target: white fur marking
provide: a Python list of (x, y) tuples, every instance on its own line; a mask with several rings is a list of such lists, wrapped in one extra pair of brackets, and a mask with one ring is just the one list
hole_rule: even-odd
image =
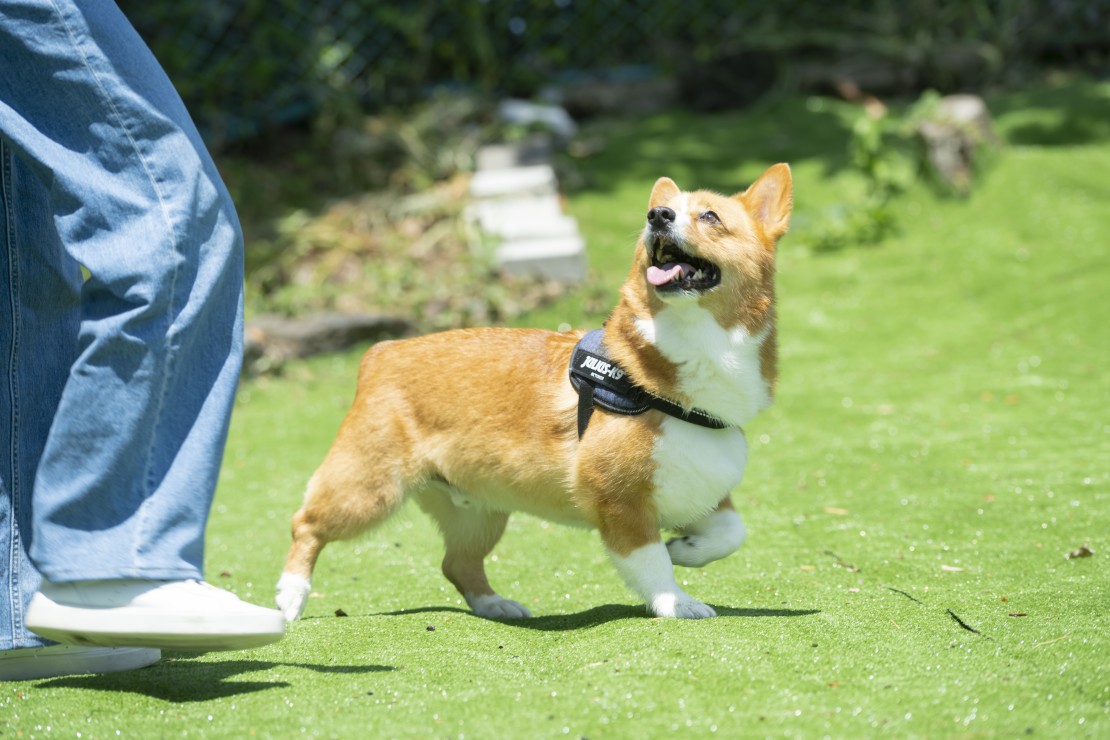
[(709, 312), (692, 302), (669, 304), (652, 319), (638, 319), (635, 324), (642, 336), (658, 348), (666, 358), (679, 366), (678, 389), (690, 398), (693, 406), (701, 408), (737, 426), (741, 426), (771, 403), (770, 390), (761, 373), (760, 349), (768, 334), (768, 328), (752, 336), (741, 326), (723, 329)]
[(726, 508), (714, 511), (702, 520), (684, 528), (680, 537), (671, 540), (666, 544), (673, 564), (689, 567), (700, 567), (724, 557), (737, 550), (746, 538), (746, 530), (740, 517), (735, 510)]
[(610, 551), (610, 556), (616, 568), (628, 586), (643, 599), (651, 613), (658, 617), (703, 618), (717, 616), (713, 609), (690, 596), (679, 587), (674, 577), (673, 568), (666, 546), (660, 542), (643, 546), (622, 557)]
[[(688, 212), (688, 193), (680, 193), (676, 203), (671, 209), (675, 211), (676, 219), (669, 228), (670, 238), (680, 245), (686, 242), (686, 234), (691, 222)], [(650, 224), (646, 224), (643, 233), (644, 242), (650, 242), (651, 238), (656, 232)]]
[(445, 486), (448, 493), (454, 506), (461, 508), (467, 508), (479, 503), (463, 490), (449, 484)]
[(277, 584), (277, 594), (275, 600), (286, 621), (292, 622), (298, 619), (302, 614), (311, 590), (311, 583), (303, 577), (289, 573), (282, 573)]
[(675, 240), (680, 244), (684, 244), (686, 240), (686, 233), (689, 228), (691, 221), (688, 214), (689, 206), (689, 194), (684, 192), (679, 195), (678, 201), (674, 208), (676, 215), (676, 219), (672, 228)]
[(653, 481), (655, 502), (659, 525), (664, 528), (677, 529), (694, 525), (712, 512), (720, 502), (741, 482), (747, 461), (747, 443), (743, 432), (739, 428), (709, 429), (669, 416), (663, 420), (652, 457), (656, 467)]

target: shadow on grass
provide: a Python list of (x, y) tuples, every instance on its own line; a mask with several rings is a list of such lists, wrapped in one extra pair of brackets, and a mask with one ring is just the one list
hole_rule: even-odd
[[(523, 619), (497, 620), (506, 625), (541, 631), (571, 631), (591, 628), (599, 625), (624, 619), (642, 619), (649, 618), (644, 606), (616, 605), (603, 605), (573, 614), (544, 615)], [(797, 617), (817, 614), (820, 610), (814, 610), (739, 608), (711, 605), (717, 613), (718, 617), (753, 618), (778, 617)], [(427, 607), (375, 614), (370, 616), (396, 616), (440, 612), (452, 612), (471, 615), (469, 611), (451, 607)]]
[(1032, 146), (1071, 146), (1103, 141), (1110, 135), (1110, 89), (1103, 83), (1091, 80), (1079, 80), (1053, 86), (1035, 85), (1028, 89), (1002, 94), (991, 101), (991, 110), (995, 117), (1013, 113), (1019, 122), (1005, 127), (1005, 137), (1013, 144)]
[[(650, 618), (643, 606), (613, 605), (604, 605), (574, 614), (540, 616), (522, 620), (506, 620), (506, 624), (542, 631), (568, 631), (591, 628), (602, 624), (623, 619), (643, 619)], [(711, 605), (720, 617), (754, 618), (759, 617), (794, 617), (815, 614), (819, 610), (755, 609), (744, 609)]]
[(65, 688), (112, 692), (128, 692), (176, 703), (199, 702), (254, 693), (270, 689), (290, 687), (289, 683), (282, 680), (256, 681), (241, 681), (229, 680), (241, 674), (283, 668), (304, 669), (320, 673), (355, 674), (394, 671), (394, 667), (375, 665), (329, 665), (279, 662), (259, 660), (234, 660), (218, 662), (193, 662), (194, 653), (169, 653), (157, 664), (147, 669), (110, 674), (54, 678), (37, 684), (37, 688)]

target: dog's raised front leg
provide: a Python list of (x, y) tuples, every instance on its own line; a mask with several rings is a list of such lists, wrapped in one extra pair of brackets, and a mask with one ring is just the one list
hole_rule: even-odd
[(720, 502), (717, 508), (703, 519), (682, 529), (679, 536), (667, 542), (667, 549), (673, 564), (690, 567), (700, 567), (733, 553), (742, 545), (746, 536), (746, 530), (730, 499), (727, 497)]

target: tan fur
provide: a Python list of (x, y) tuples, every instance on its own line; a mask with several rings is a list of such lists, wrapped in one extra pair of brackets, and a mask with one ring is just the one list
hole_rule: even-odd
[[(636, 417), (595, 412), (581, 441), (575, 424), (578, 398), (566, 377), (570, 356), (582, 333), (490, 328), (453, 331), (373, 346), (362, 360), (356, 397), (325, 460), (309, 482), (303, 507), (293, 516), (293, 540), (284, 573), (309, 580), (320, 550), (330, 541), (352, 537), (384, 521), (410, 495), (437, 523), (445, 539), (444, 575), (467, 597), (495, 597), (484, 570), (484, 560), (501, 536), (510, 511), (524, 511), (551, 520), (597, 528), (608, 551), (620, 559), (661, 540), (655, 504), (655, 449), (665, 415), (653, 410)], [(660, 178), (651, 192), (648, 206), (685, 204), (694, 215), (711, 209), (721, 216), (719, 228), (695, 220), (689, 240), (697, 255), (721, 267), (722, 284), (696, 299), (722, 328), (744, 327), (751, 333), (769, 331), (759, 350), (760, 372), (770, 387), (775, 382), (774, 244), (786, 229), (790, 207), (790, 173), (786, 165), (775, 165), (746, 191), (729, 198), (704, 191), (683, 194), (668, 178)], [(606, 325), (606, 342), (615, 360), (641, 385), (655, 393), (689, 405), (683, 390), (683, 368), (645, 338), (636, 322), (671, 309), (644, 277), (651, 260), (642, 237), (618, 303)], [(718, 510), (732, 509), (727, 490), (720, 491)]]

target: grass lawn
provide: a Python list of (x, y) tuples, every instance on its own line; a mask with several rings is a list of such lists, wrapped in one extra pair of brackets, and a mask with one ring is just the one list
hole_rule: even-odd
[[(683, 186), (737, 190), (775, 160), (793, 164), (796, 190), (795, 229), (780, 243), (780, 383), (776, 403), (746, 430), (752, 448), (747, 477), (734, 496), (750, 532), (740, 552), (703, 569), (679, 570), (680, 582), (722, 616), (704, 621), (650, 620), (610, 567), (595, 534), (515, 516), (490, 568), (494, 586), (538, 615), (525, 623), (497, 623), (472, 617), (438, 571), (441, 544), (428, 520), (413, 506), (365, 539), (328, 546), (321, 559), (306, 615), (280, 644), (239, 654), (171, 655), (154, 668), (117, 676), (65, 678), (0, 686), (0, 736), (454, 737), (859, 736), (932, 737), (1110, 737), (1110, 174), (1110, 84), (1076, 83), (990, 99), (1005, 147), (993, 157), (969, 199), (944, 199), (921, 185), (895, 201), (899, 232), (879, 246), (815, 254), (806, 237), (828, 207), (852, 198), (863, 186), (845, 158), (851, 110), (831, 101), (784, 100), (745, 114), (704, 116), (674, 113), (609, 125), (606, 149), (582, 165), (592, 185), (569, 200), (590, 245), (594, 281), (613, 290), (623, 281), (653, 179), (666, 173)], [(209, 531), (208, 579), (259, 603), (270, 603), (288, 543), (288, 521), (350, 402), (359, 352), (295, 364), (280, 378), (254, 380), (243, 386)], [(593, 327), (605, 317), (582, 310), (573, 295), (520, 323)], [(1086, 544), (1093, 556), (1066, 558)]]

